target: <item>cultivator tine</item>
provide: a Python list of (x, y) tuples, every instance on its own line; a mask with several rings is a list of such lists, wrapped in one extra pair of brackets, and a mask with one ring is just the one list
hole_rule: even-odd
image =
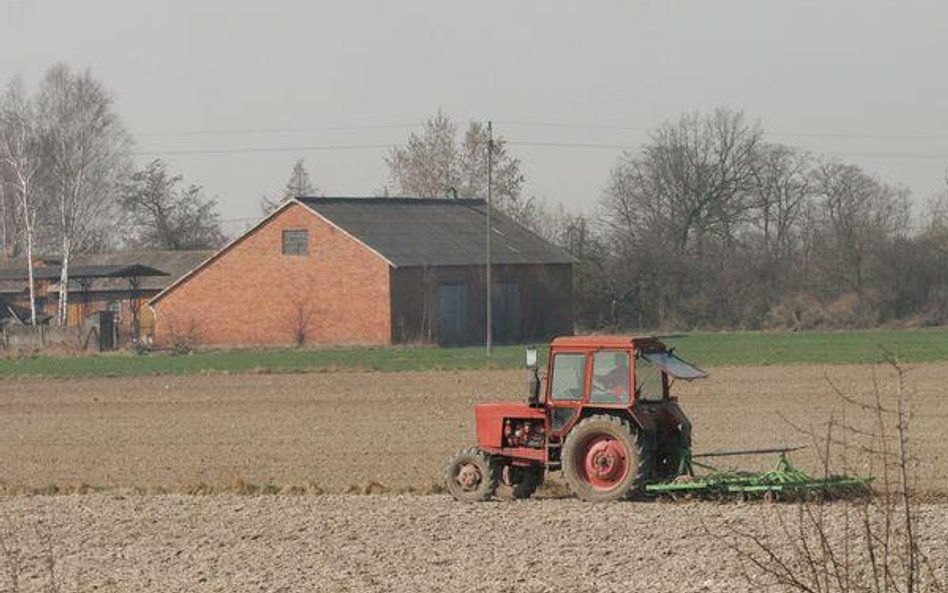
[[(709, 465), (693, 461), (693, 456), (685, 452), (682, 457), (682, 468), (690, 471), (669, 482), (647, 485), (645, 491), (662, 495), (677, 496), (687, 494), (706, 496), (739, 495), (742, 499), (761, 497), (767, 500), (775, 500), (783, 498), (793, 498), (812, 493), (822, 497), (834, 498), (867, 492), (871, 478), (840, 476), (830, 476), (823, 478), (813, 478), (793, 466), (787, 457), (787, 452), (794, 449), (778, 449), (780, 455), (774, 469), (768, 472), (752, 473), (719, 470)], [(748, 454), (752, 452), (728, 452), (700, 455), (704, 457)], [(707, 474), (699, 476), (693, 474), (693, 466), (709, 470)]]

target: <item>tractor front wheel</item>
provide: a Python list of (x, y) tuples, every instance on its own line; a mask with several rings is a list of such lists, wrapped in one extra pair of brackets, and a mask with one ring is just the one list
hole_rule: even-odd
[(495, 493), (499, 480), (499, 469), (491, 460), (488, 454), (476, 448), (467, 448), (459, 451), (452, 457), (445, 471), (445, 485), (447, 490), (456, 500), (464, 502), (479, 502), (487, 500)]
[(646, 471), (636, 436), (628, 422), (615, 416), (597, 415), (580, 421), (568, 434), (561, 454), (563, 474), (573, 493), (583, 500), (595, 502), (605, 502), (625, 499), (634, 491), (644, 485)]
[(513, 500), (530, 498), (543, 481), (543, 466), (519, 466), (508, 463), (499, 470), (499, 482), (496, 492), (497, 497), (502, 500)]

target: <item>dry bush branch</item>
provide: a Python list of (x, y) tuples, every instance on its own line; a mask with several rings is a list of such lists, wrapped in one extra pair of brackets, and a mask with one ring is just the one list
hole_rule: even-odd
[[(928, 551), (923, 548), (918, 529), (919, 516), (913, 496), (917, 459), (912, 456), (910, 432), (912, 391), (907, 387), (907, 371), (890, 356), (887, 361), (896, 374), (893, 403), (884, 405), (883, 391), (873, 370), (873, 404), (868, 404), (845, 392), (830, 380), (830, 388), (842, 403), (841, 408), (826, 421), (823, 434), (787, 422), (815, 443), (826, 476), (834, 475), (836, 466), (848, 473), (855, 466), (853, 456), (876, 477), (875, 487), (864, 498), (831, 504), (822, 495), (814, 500), (797, 503), (794, 514), (775, 506), (774, 513), (779, 528), (767, 537), (729, 525), (720, 530), (705, 528), (708, 533), (738, 557), (748, 584), (757, 587), (775, 586), (788, 590), (821, 593), (875, 592), (914, 593), (925, 591), (945, 592), (944, 575), (939, 575)], [(855, 409), (859, 417), (847, 416), (847, 409)]]

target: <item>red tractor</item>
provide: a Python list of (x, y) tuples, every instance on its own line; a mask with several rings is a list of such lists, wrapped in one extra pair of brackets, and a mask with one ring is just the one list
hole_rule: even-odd
[(529, 498), (543, 481), (545, 471), (562, 471), (573, 493), (587, 501), (615, 501), (643, 492), (646, 483), (674, 479), (691, 448), (691, 424), (670, 392), (674, 379), (691, 380), (706, 377), (706, 373), (679, 358), (657, 338), (595, 337), (558, 337), (550, 345), (545, 382), (539, 378), (536, 349), (527, 349), (527, 366), (534, 371), (527, 403), (496, 403), (476, 405), (477, 447), (460, 450), (450, 461), (445, 476), (447, 490), (459, 501), (482, 501), (494, 496), (504, 499)]

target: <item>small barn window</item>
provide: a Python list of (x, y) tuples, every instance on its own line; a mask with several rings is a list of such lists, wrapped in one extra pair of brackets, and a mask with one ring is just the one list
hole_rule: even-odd
[(285, 255), (308, 255), (308, 230), (284, 230), (282, 236), (282, 253)]

